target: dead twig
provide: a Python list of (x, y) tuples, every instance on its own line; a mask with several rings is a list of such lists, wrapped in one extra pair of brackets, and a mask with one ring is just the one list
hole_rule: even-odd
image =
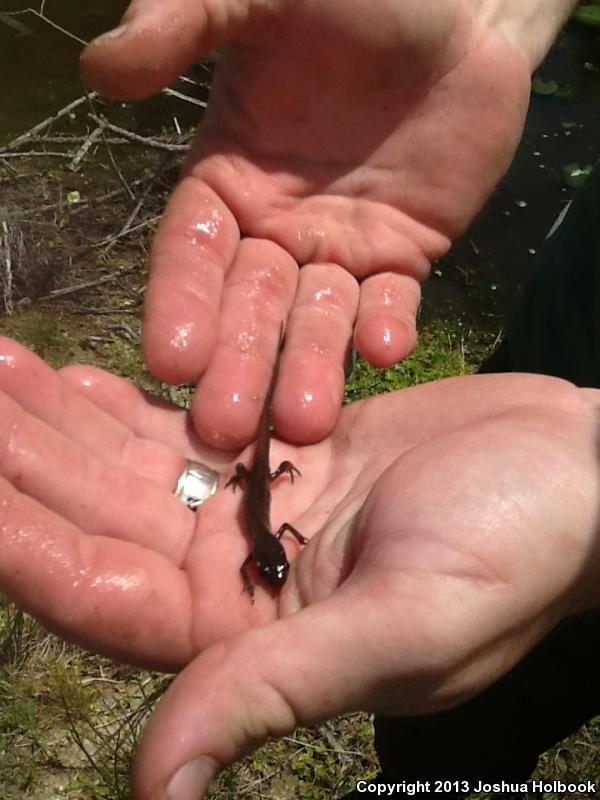
[(9, 230), (6, 220), (2, 220), (2, 235), (0, 238), (0, 253), (2, 254), (3, 266), (2, 285), (3, 283), (3, 300), (6, 313), (9, 315), (14, 311), (12, 292), (12, 263)]
[(75, 315), (108, 315), (139, 314), (139, 308), (107, 307), (102, 307), (98, 308), (90, 307), (75, 307), (73, 308), (69, 308), (69, 313)]
[(89, 112), (88, 117), (98, 124), (103, 122), (106, 129), (119, 134), (133, 142), (149, 147), (174, 152), (188, 152), (190, 144), (173, 144), (167, 143), (155, 138), (141, 136), (108, 122), (105, 118)]
[(118, 240), (134, 229), (133, 224), (141, 209), (146, 199), (157, 183), (172, 158), (167, 154), (162, 157), (161, 163), (157, 171), (152, 180), (148, 182), (143, 191), (140, 198), (125, 223), (117, 234), (110, 238), (105, 247), (104, 254), (108, 252)]
[(104, 122), (99, 122), (98, 125), (85, 140), (73, 158), (68, 167), (73, 171), (77, 170), (78, 166), (89, 150), (97, 141), (101, 137), (106, 126)]
[[(51, 125), (55, 121), (70, 113), (75, 109), (87, 101), (87, 94), (70, 103), (51, 116), (45, 119), (27, 131), (0, 148), (0, 154), (3, 154), (16, 148)], [(93, 91), (89, 96), (93, 99), (99, 95)]]
[(117, 241), (128, 233), (131, 229), (132, 224), (144, 204), (147, 194), (146, 190), (142, 196), (138, 201), (125, 223), (117, 234), (109, 238), (105, 247), (104, 252), (105, 256), (109, 252)]
[(102, 247), (111, 244), (129, 234), (144, 227), (146, 227), (157, 222), (161, 219), (161, 214), (153, 217), (145, 219), (136, 225), (104, 239), (91, 245), (94, 247)]
[(11, 176), (18, 177), (19, 177), (19, 173), (18, 172), (8, 161), (6, 162), (5, 163), (1, 156), (0, 159), (0, 163), (7, 171), (11, 173)]
[[(57, 135), (55, 136), (48, 135), (44, 136), (34, 136), (27, 140), (27, 144), (55, 144), (68, 146), (82, 144), (87, 140), (88, 136), (62, 135)], [(108, 140), (112, 144), (130, 144), (130, 142), (122, 137), (117, 137)], [(0, 154), (0, 162), (2, 158)]]
[(32, 14), (40, 19), (63, 34), (81, 44), (85, 45), (89, 43), (56, 23), (46, 16), (44, 13), (45, 0), (42, 0), (39, 10), (30, 7), (13, 12), (2, 12), (6, 17), (23, 15), (28, 14)]
[[(120, 187), (97, 197), (94, 197), (88, 200), (81, 200), (71, 211), (71, 216), (74, 216), (86, 210), (90, 206), (97, 206), (104, 202), (120, 195), (125, 191), (121, 185)], [(131, 186), (135, 187), (142, 183), (142, 179), (137, 179), (131, 182)], [(41, 208), (50, 208), (49, 207), (43, 207)]]
[[(105, 125), (101, 131), (101, 137), (108, 155), (110, 163), (117, 177), (129, 196), (131, 200), (135, 200), (135, 195), (117, 163), (111, 148), (107, 140), (105, 133)], [(86, 90), (86, 97), (92, 114), (96, 115), (96, 110), (94, 104), (93, 92), (91, 93)]]
[(207, 103), (177, 91), (170, 88), (166, 88), (162, 90), (162, 93), (176, 98), (194, 105), (196, 105), (205, 109), (207, 108)]
[(73, 294), (93, 287), (114, 281), (127, 274), (133, 271), (135, 267), (126, 267), (108, 275), (103, 276), (97, 279), (72, 286), (54, 290), (43, 296), (36, 299), (39, 301), (47, 301)]
[(6, 159), (20, 158), (37, 157), (53, 157), (69, 159), (73, 158), (72, 154), (64, 151), (28, 151), (24, 152), (3, 152), (1, 156), (3, 160)]

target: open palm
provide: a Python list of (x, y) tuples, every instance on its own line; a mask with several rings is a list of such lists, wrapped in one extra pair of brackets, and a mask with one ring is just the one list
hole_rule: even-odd
[[(111, 97), (138, 97), (160, 89), (202, 53), (222, 44), (209, 104), (180, 185), (175, 190), (154, 242), (146, 310), (145, 353), (150, 369), (171, 382), (193, 381), (206, 372), (193, 413), (197, 429), (207, 441), (238, 426), (226, 404), (208, 404), (218, 382), (219, 365), (228, 357), (232, 384), (249, 385), (248, 355), (254, 329), (266, 326), (260, 312), (267, 306), (272, 316), (290, 315), (288, 342), (295, 354), (298, 391), (324, 400), (310, 404), (297, 403), (295, 429), (288, 424), (284, 432), (298, 441), (316, 441), (332, 429), (341, 397), (340, 365), (352, 330), (359, 349), (373, 364), (391, 364), (410, 351), (415, 341), (419, 287), (431, 264), (467, 226), (511, 161), (521, 130), (529, 95), (529, 64), (507, 40), (477, 19), (472, 5), (451, 0), (436, 3), (354, 0), (341, 4), (280, 0), (274, 3), (135, 0), (127, 14), (128, 28), (119, 36), (99, 40), (84, 52), (82, 63), (87, 80)], [(249, 428), (238, 435), (238, 443), (249, 441)], [(266, 282), (258, 276), (270, 268), (275, 274)]]

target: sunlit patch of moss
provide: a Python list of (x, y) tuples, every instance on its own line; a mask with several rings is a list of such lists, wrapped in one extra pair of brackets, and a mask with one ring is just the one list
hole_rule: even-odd
[(54, 367), (62, 366), (71, 359), (76, 349), (67, 329), (62, 322), (60, 314), (47, 312), (42, 310), (28, 308), (19, 311), (13, 315), (0, 318), (0, 334), (15, 339), (28, 347)]
[(357, 360), (353, 378), (347, 385), (345, 399), (348, 402), (376, 394), (393, 391), (415, 385), (454, 376), (473, 373), (491, 352), (495, 336), (486, 332), (474, 330), (459, 317), (433, 318), (421, 321), (419, 339), (414, 351), (401, 362), (392, 367), (384, 369), (376, 369), (361, 359)]

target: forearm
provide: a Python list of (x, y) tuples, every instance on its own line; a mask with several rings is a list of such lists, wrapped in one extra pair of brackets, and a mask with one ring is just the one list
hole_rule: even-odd
[(578, 0), (475, 0), (481, 5), (482, 21), (495, 28), (521, 51), (532, 71), (536, 68), (546, 55), (560, 29), (578, 4)]

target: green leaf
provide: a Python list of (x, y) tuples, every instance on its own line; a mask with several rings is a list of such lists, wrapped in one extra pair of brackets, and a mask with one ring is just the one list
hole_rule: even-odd
[(584, 24), (596, 27), (600, 27), (600, 3), (592, 3), (594, 4), (581, 6), (577, 9), (573, 16), (578, 21)]
[(553, 80), (546, 81), (538, 77), (537, 77), (532, 80), (532, 90), (535, 94), (544, 95), (551, 95), (556, 93), (559, 88), (559, 84)]
[(570, 163), (562, 167), (562, 174), (564, 182), (571, 188), (577, 189), (582, 187), (587, 179), (593, 168), (593, 166), (588, 164), (582, 167), (579, 163)]

